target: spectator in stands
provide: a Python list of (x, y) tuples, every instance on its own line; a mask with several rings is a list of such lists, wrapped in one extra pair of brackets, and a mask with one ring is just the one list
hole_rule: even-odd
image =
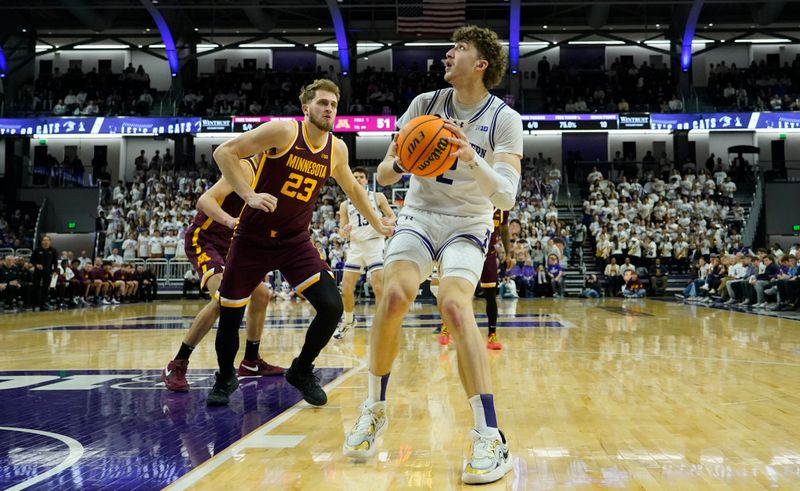
[(752, 298), (754, 291), (757, 300), (753, 308), (766, 308), (767, 304), (765, 294), (765, 289), (772, 283), (776, 282), (780, 273), (780, 268), (772, 255), (768, 255), (763, 258), (763, 262), (765, 266), (763, 273), (757, 275), (754, 281), (748, 283), (744, 286), (750, 292), (746, 294), (747, 298)]
[(142, 265), (137, 265), (136, 270), (137, 274), (136, 277), (139, 283), (139, 293), (140, 299), (146, 302), (151, 302), (157, 299), (158, 287), (157, 278), (150, 268)]
[(668, 283), (668, 271), (663, 266), (660, 259), (656, 257), (655, 261), (649, 270), (651, 289), (653, 296), (665, 296)]
[(626, 298), (642, 298), (646, 296), (646, 291), (643, 284), (639, 278), (637, 273), (634, 269), (630, 274), (630, 276), (623, 289), (622, 290), (622, 295)]
[(111, 263), (113, 267), (119, 267), (123, 265), (124, 261), (123, 257), (119, 255), (119, 251), (117, 248), (113, 248), (110, 254), (104, 258), (104, 261), (107, 261)]
[(161, 231), (159, 229), (155, 229), (152, 236), (149, 239), (149, 246), (150, 258), (156, 259), (160, 259), (164, 257), (163, 239), (161, 235)]
[(506, 299), (515, 299), (519, 296), (517, 292), (516, 285), (515, 281), (511, 278), (507, 276), (504, 276), (501, 282), (499, 289), (499, 293), (501, 298)]
[(606, 265), (604, 271), (605, 282), (610, 296), (614, 296), (619, 292), (623, 282), (619, 267), (615, 257), (612, 257), (609, 264)]
[(584, 287), (580, 295), (585, 298), (599, 298), (602, 291), (600, 283), (597, 277), (594, 273), (585, 277)]
[(683, 103), (681, 99), (677, 95), (673, 95), (668, 104), (669, 112), (679, 112), (683, 111)]
[(17, 258), (13, 255), (7, 255), (0, 267), (0, 298), (3, 302), (3, 309), (10, 311), (15, 311), (18, 309), (22, 309), (27, 305), (28, 293), (23, 287), (21, 282), (22, 276), (21, 267), (17, 265)]
[(64, 103), (63, 99), (59, 99), (57, 103), (53, 108), (52, 112), (54, 116), (63, 116), (67, 113), (68, 109), (66, 105)]
[(148, 234), (148, 228), (145, 227), (140, 230), (137, 238), (138, 244), (138, 257), (142, 259), (146, 259), (150, 258), (150, 245), (151, 247), (150, 237)]
[(546, 268), (551, 280), (553, 293), (559, 297), (565, 297), (564, 284), (564, 272), (557, 254), (550, 254), (548, 257), (547, 267)]
[(175, 229), (168, 229), (165, 236), (162, 239), (163, 248), (164, 252), (164, 258), (168, 260), (172, 260), (176, 255), (177, 250), (176, 250), (178, 241)]
[(524, 252), (517, 254), (517, 262), (508, 271), (508, 276), (516, 283), (516, 290), (521, 297), (529, 297), (533, 291), (533, 267), (531, 262), (529, 265)]
[(95, 221), (95, 225), (96, 239), (98, 250), (103, 251), (105, 247), (106, 237), (107, 231), (109, 224), (108, 220), (105, 215), (105, 211), (101, 210), (98, 212), (98, 216)]
[(187, 268), (183, 281), (183, 298), (189, 298), (188, 295), (189, 292), (196, 289), (198, 291), (198, 295), (202, 294), (200, 286), (200, 279), (197, 274), (194, 268)]
[(797, 308), (798, 304), (798, 298), (800, 298), (800, 271), (798, 271), (798, 259), (797, 255), (790, 252), (787, 258), (788, 264), (786, 270), (780, 273), (776, 282), (777, 304), (772, 310), (787, 310)]

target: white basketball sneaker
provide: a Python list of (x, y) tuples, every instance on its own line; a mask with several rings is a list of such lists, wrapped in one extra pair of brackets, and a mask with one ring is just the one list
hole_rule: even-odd
[(385, 401), (379, 401), (368, 406), (365, 401), (361, 408), (361, 413), (354, 426), (346, 436), (343, 446), (343, 452), (345, 456), (361, 459), (365, 459), (373, 455), (375, 451), (376, 443), (377, 438), (385, 431), (388, 425), (388, 421), (386, 415), (386, 405)]
[(507, 442), (502, 432), (496, 429), (485, 435), (480, 433), (473, 429), (471, 433), (472, 441), (471, 456), (462, 473), (462, 481), (466, 484), (482, 484), (494, 482), (500, 479), (512, 469), (513, 465)]
[(348, 331), (356, 326), (356, 321), (354, 317), (352, 322), (348, 323), (342, 321), (334, 332), (333, 337), (338, 340), (342, 340)]

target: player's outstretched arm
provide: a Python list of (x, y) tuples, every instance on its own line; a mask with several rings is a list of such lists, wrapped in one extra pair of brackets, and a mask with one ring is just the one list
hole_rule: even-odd
[(296, 123), (292, 121), (271, 121), (225, 142), (216, 149), (213, 155), (223, 175), (234, 190), (249, 206), (267, 212), (273, 211), (277, 205), (277, 198), (266, 193), (256, 193), (247, 178), (238, 171), (239, 160), (248, 156), (273, 149), (280, 153), (286, 146), (292, 143), (296, 131)]
[(393, 210), (389, 204), (388, 200), (384, 194), (376, 192), (376, 195), (379, 208), (383, 214), (384, 218), (388, 219), (389, 223), (393, 225), (396, 223), (396, 217)]
[(335, 150), (335, 162), (339, 163), (332, 168), (332, 176), (343, 190), (360, 214), (365, 217), (373, 228), (381, 234), (387, 236), (391, 235), (394, 227), (385, 225), (381, 222), (381, 217), (370, 204), (367, 191), (356, 181), (348, 165), (349, 152), (346, 146), (343, 142), (337, 142)]
[(376, 178), (379, 184), (386, 186), (392, 185), (400, 180), (404, 171), (400, 164), (397, 154), (397, 145), (395, 140), (393, 139), (382, 162), (378, 165)]

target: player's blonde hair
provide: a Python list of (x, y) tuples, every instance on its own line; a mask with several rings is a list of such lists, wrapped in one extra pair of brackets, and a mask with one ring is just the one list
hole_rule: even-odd
[(454, 43), (463, 42), (470, 44), (476, 48), (481, 58), (487, 60), (489, 65), (484, 72), (483, 77), (484, 84), (487, 89), (491, 89), (497, 86), (502, 79), (506, 70), (508, 63), (508, 58), (495, 32), (489, 29), (480, 27), (473, 25), (468, 25), (458, 29), (453, 33), (452, 40)]
[(328, 79), (317, 79), (312, 83), (307, 85), (302, 88), (299, 97), (301, 104), (308, 104), (314, 99), (317, 90), (321, 90), (328, 91), (335, 94), (337, 101), (340, 99), (340, 90), (336, 83)]

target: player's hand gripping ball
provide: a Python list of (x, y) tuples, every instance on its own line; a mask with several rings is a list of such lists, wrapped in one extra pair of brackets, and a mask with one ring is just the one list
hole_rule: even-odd
[(433, 115), (424, 115), (410, 120), (401, 130), (397, 139), (397, 151), (401, 167), (408, 172), (421, 177), (436, 177), (450, 169), (458, 157), (450, 155), (460, 148), (448, 139), (458, 137), (453, 132), (445, 127), (445, 121), (440, 117)]

